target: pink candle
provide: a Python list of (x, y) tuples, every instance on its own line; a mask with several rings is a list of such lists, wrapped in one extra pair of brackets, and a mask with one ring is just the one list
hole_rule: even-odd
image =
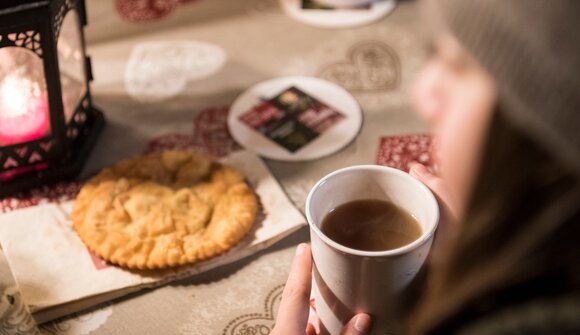
[(47, 134), (50, 127), (48, 112), (48, 106), (46, 93), (41, 91), (38, 84), (28, 79), (16, 76), (7, 76), (0, 84), (0, 145), (8, 145), (37, 139)]

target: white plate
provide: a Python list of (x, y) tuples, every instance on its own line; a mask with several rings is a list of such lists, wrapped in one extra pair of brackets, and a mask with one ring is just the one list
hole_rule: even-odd
[[(277, 160), (290, 161), (301, 161), (317, 159), (329, 155), (338, 151), (347, 145), (357, 136), (362, 124), (362, 114), (359, 104), (349, 92), (333, 83), (318, 78), (294, 76), (296, 77), (282, 77), (269, 80), (256, 84), (240, 95), (231, 106), (228, 116), (228, 127), (233, 138), (244, 147), (255, 152), (261, 156)], [(271, 99), (290, 86), (294, 86), (343, 114), (345, 118), (326, 130), (311, 142), (293, 153), (266, 137), (262, 134), (239, 120), (239, 116), (247, 112), (264, 99)]]
[(303, 9), (301, 6), (301, 0), (280, 0), (282, 7), (289, 16), (304, 23), (320, 27), (331, 28), (342, 28), (353, 27), (371, 23), (384, 17), (390, 13), (396, 6), (396, 0), (378, 0), (374, 2), (369, 9), (341, 9), (331, 10)]

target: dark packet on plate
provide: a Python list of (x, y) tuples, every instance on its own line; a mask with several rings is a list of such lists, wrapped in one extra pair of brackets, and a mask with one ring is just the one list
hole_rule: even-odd
[(292, 86), (284, 90), (274, 97), (268, 100), (264, 99), (250, 110), (239, 117), (240, 121), (291, 152), (296, 152), (305, 146), (338, 122), (345, 118), (343, 114), (324, 103), (309, 95), (296, 87)]

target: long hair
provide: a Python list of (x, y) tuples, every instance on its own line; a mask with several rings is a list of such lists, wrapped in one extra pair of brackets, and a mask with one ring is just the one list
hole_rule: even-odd
[(456, 239), (440, 269), (434, 269), (424, 297), (411, 322), (411, 327), (415, 333), (452, 333), (468, 323), (488, 314), (539, 296), (553, 296), (579, 289), (580, 285), (580, 197), (580, 184), (575, 176), (532, 140), (510, 124), (498, 107), (494, 112), (485, 143), (477, 178)]

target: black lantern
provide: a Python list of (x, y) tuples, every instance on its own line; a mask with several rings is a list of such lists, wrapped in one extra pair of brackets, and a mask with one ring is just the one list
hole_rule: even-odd
[(0, 4), (0, 196), (58, 180), (70, 178), (79, 173), (104, 123), (103, 113), (93, 107), (88, 84), (92, 78), (90, 60), (86, 55), (83, 28), (87, 23), (84, 0), (48, 0), (44, 1), (2, 0)]

